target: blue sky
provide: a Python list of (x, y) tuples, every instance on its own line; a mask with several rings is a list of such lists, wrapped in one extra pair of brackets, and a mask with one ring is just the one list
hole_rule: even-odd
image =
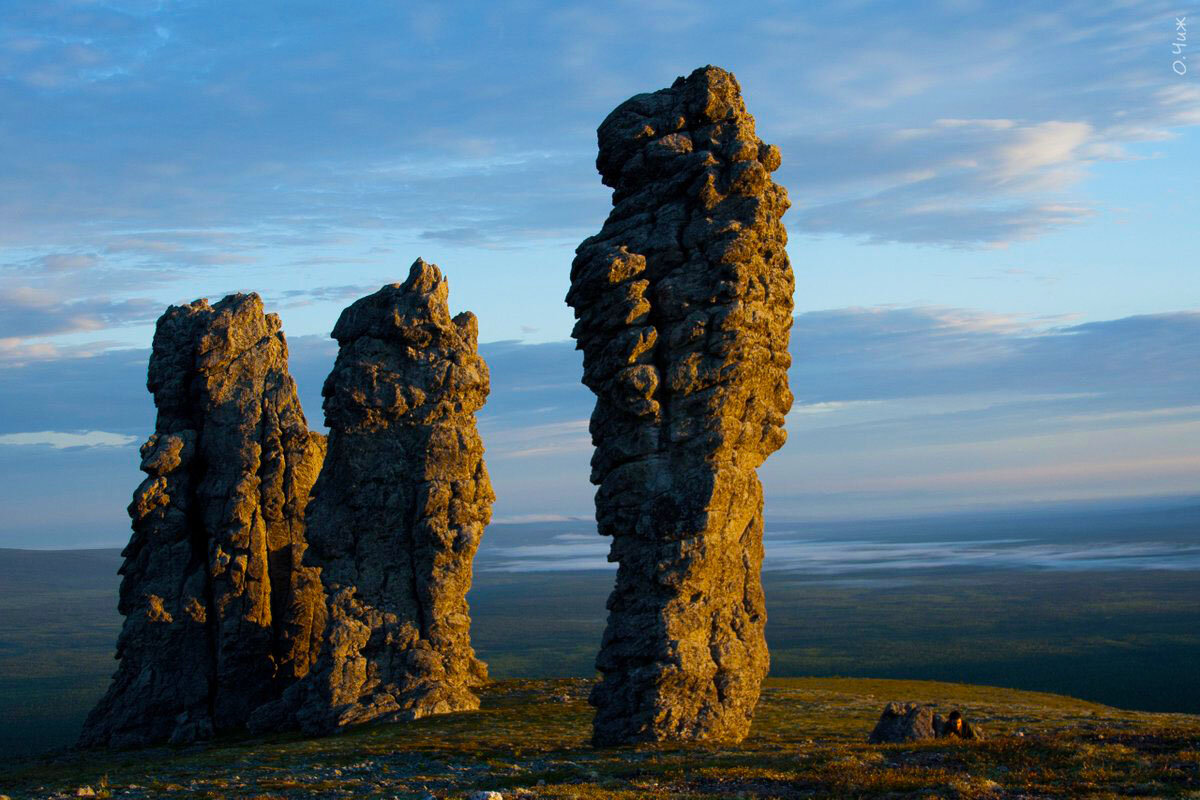
[(319, 387), (333, 355), (326, 335), (345, 304), (403, 276), (417, 255), (438, 263), (450, 277), (452, 305), (477, 312), (496, 384), (481, 423), (498, 492), (500, 519), (589, 515), (587, 393), (581, 386), (564, 297), (574, 245), (600, 227), (610, 201), (594, 170), (595, 127), (618, 102), (711, 62), (737, 74), (763, 139), (780, 145), (793, 207), (785, 219), (797, 281), (791, 441), (763, 470), (770, 514), (792, 518), (901, 513), (1052, 500), (1196, 493), (1200, 466), (1200, 282), (1194, 275), (1200, 156), (1200, 83), (1170, 69), (1179, 8), (1154, 2), (958, 3), (758, 3), (750, 13), (731, 4), (494, 2), (489, 4), (129, 2), (0, 2), (0, 507), (0, 547), (122, 543), (125, 504), (137, 481), (136, 446), (153, 425), (143, 372), (153, 321), (168, 303), (254, 290), (283, 318), (310, 422), (320, 426)]

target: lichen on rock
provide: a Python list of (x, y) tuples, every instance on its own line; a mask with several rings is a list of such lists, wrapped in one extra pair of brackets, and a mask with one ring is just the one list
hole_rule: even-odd
[[(405, 283), (389, 285), (349, 306), (332, 331), (341, 349), (323, 390), (330, 446), (308, 510), (308, 562), (319, 569), (328, 600), (328, 628), (318, 666), (287, 700), (296, 707), (295, 722), (314, 734), (376, 719), (411, 719), (432, 714), (479, 708), (474, 688), (486, 683), (486, 668), (470, 648), (467, 594), (471, 584), (473, 558), (490, 516), (494, 498), (474, 417), (489, 392), (489, 372), (477, 351), (478, 323), (471, 312), (449, 317), (447, 283), (436, 266), (417, 259)], [(264, 709), (261, 726), (270, 728), (285, 709)]]
[(601, 231), (578, 247), (567, 300), (578, 318), (573, 334), (584, 356), (583, 382), (598, 396), (591, 421), (597, 520), (601, 534), (613, 537), (609, 559), (620, 563), (597, 667), (603, 676), (590, 698), (596, 710), (592, 740), (602, 745), (651, 740), (740, 740), (747, 733), (768, 663), (761, 582), (763, 498), (755, 469), (785, 442), (784, 418), (793, 403), (787, 380), (794, 284), (781, 217), (789, 206), (785, 190), (769, 177), (780, 164), (779, 149), (759, 141), (734, 76), (711, 65), (677, 80), (669, 89), (638, 95), (618, 106), (599, 127), (597, 165), (604, 183), (613, 189), (613, 208)]
[(253, 708), (272, 699), (309, 670), (324, 623), (324, 605), (314, 570), (302, 566), (305, 506), (324, 454), (324, 438), (308, 429), (287, 364), (287, 347), (277, 315), (265, 315), (259, 296), (238, 293), (211, 306), (204, 300), (169, 308), (157, 322), (147, 379), (157, 410), (155, 431), (141, 449), (141, 468), (147, 475), (128, 506), (134, 532), (124, 552), (119, 609), (126, 619), (117, 644), (118, 667), (109, 691), (87, 718), (80, 740), (81, 746), (134, 746), (164, 741), (188, 742), (242, 726)]

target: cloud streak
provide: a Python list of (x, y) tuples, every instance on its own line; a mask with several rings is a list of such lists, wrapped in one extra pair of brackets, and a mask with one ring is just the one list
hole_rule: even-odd
[(817, 311), (797, 316), (793, 331), (794, 353), (793, 388), (802, 403), (870, 400), (1001, 391), (1029, 394), (1100, 393), (1136, 404), (1190, 402), (1195, 397), (1200, 366), (1200, 311), (1138, 316), (1117, 320), (1048, 327), (1018, 317), (940, 308), (883, 308)]
[(1087, 121), (1054, 119), (1032, 122), (1009, 119), (940, 119), (925, 127), (874, 126), (847, 136), (832, 134), (790, 140), (790, 150), (810, 154), (809, 168), (800, 167), (795, 180), (803, 206), (791, 223), (808, 234), (835, 233), (862, 237), (872, 243), (898, 242), (964, 246), (992, 246), (1032, 239), (1052, 230), (1084, 222), (1097, 213), (1093, 205), (1070, 192), (1098, 162), (1134, 160), (1128, 145), (1166, 138), (1168, 129), (1183, 122), (1172, 110), (1176, 104), (1165, 94), (1159, 114), (1150, 114), (1141, 126), (1121, 124), (1100, 131)]
[[(777, 530), (769, 522), (765, 542), (764, 571), (819, 576), (910, 573), (918, 571), (978, 569), (1004, 569), (1070, 571), (1153, 570), (1194, 570), (1200, 568), (1200, 547), (1193, 541), (1171, 539), (1127, 542), (1081, 541), (1067, 537), (920, 540), (884, 538), (827, 539), (804, 531)], [(596, 535), (556, 534), (546, 544), (484, 547), (480, 554), (479, 569), (501, 572), (532, 572), (616, 569), (606, 559), (610, 542)], [(968, 530), (974, 519), (962, 523)]]
[(83, 331), (97, 331), (125, 325), (151, 322), (162, 312), (159, 304), (144, 298), (117, 300), (98, 298), (91, 300), (67, 300), (50, 291), (28, 286), (16, 286), (0, 290), (0, 308), (5, 309), (0, 321), (0, 341)]
[(80, 432), (44, 431), (0, 434), (0, 446), (47, 446), (57, 449), (81, 447), (124, 447), (137, 441), (137, 436), (129, 436), (110, 432), (93, 430)]

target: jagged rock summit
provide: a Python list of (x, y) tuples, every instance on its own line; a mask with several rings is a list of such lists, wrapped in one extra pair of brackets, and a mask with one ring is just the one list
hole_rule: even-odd
[(117, 644), (118, 667), (109, 691), (87, 718), (80, 745), (123, 747), (166, 741), (188, 742), (242, 726), (253, 708), (272, 699), (309, 670), (323, 625), (324, 606), (315, 572), (302, 566), (305, 504), (323, 458), (324, 438), (309, 430), (287, 367), (287, 347), (277, 315), (265, 315), (258, 295), (238, 293), (211, 306), (204, 300), (169, 308), (157, 323), (147, 382), (158, 411), (155, 431), (141, 449), (143, 471), (147, 474), (129, 507), (134, 532), (124, 552), (119, 609), (126, 619)]
[[(474, 689), (487, 681), (486, 668), (470, 648), (467, 594), (471, 583), (473, 558), (490, 516), (494, 498), (474, 417), (489, 392), (489, 372), (477, 350), (478, 320), (469, 312), (450, 318), (447, 283), (437, 267), (418, 259), (404, 284), (392, 284), (344, 310), (333, 331), (341, 350), (323, 390), (330, 446), (308, 510), (308, 564), (318, 567), (328, 600), (328, 628), (317, 667), (282, 703), (296, 706), (295, 721), (308, 732), (323, 732), (376, 719), (410, 719), (437, 713), (479, 708)], [(254, 725), (276, 728), (281, 708), (266, 708)]]
[(599, 127), (597, 167), (605, 184), (613, 188), (613, 208), (601, 231), (579, 245), (567, 298), (578, 319), (573, 335), (584, 354), (584, 382), (598, 396), (590, 424), (595, 449), (592, 471), (600, 533), (613, 537), (609, 559), (620, 563), (598, 665), (603, 678), (590, 697), (596, 711), (592, 741), (601, 745), (641, 741), (703, 739), (736, 742), (746, 735), (768, 666), (761, 581), (763, 498), (755, 469), (785, 442), (784, 418), (793, 403), (787, 380), (794, 283), (781, 218), (789, 205), (785, 190), (769, 178), (780, 163), (779, 149), (759, 141), (734, 75), (710, 65), (678, 80), (668, 89), (636, 96), (618, 106)]

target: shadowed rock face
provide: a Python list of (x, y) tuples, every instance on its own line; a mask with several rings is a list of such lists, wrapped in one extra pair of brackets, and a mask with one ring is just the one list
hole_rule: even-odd
[(447, 284), (437, 267), (418, 260), (405, 283), (390, 285), (346, 308), (332, 333), (341, 346), (336, 364), (323, 389), (330, 447), (308, 511), (309, 563), (318, 566), (329, 601), (329, 627), (320, 662), (303, 687), (296, 722), (312, 733), (376, 719), (410, 719), (436, 713), (478, 708), (480, 702), (471, 689), (486, 682), (486, 668), (470, 649), (467, 595), (472, 579), (472, 561), (495, 501), (473, 415), (484, 403), (489, 390), (489, 370), (477, 353), (477, 320), (470, 312), (449, 317)]
[(119, 609), (126, 619), (116, 647), (120, 665), (108, 692), (86, 720), (80, 745), (133, 746), (162, 741), (188, 742), (243, 725), (251, 709), (272, 699), (311, 668), (324, 623), (324, 605), (315, 571), (302, 566), (305, 504), (324, 455), (324, 438), (308, 430), (287, 365), (287, 346), (276, 315), (265, 315), (259, 296), (238, 294), (210, 306), (205, 300), (171, 308), (158, 320), (147, 380), (158, 411), (155, 432), (141, 448), (144, 479), (129, 507), (134, 532), (124, 554)]
[(779, 150), (758, 140), (733, 75), (708, 66), (656, 93), (637, 95), (616, 108), (600, 126), (598, 167), (604, 183), (613, 188), (613, 209), (602, 230), (578, 247), (567, 298), (578, 320), (573, 335), (584, 354), (584, 383), (598, 395), (590, 426), (596, 450), (591, 463), (600, 533), (613, 537), (609, 559), (620, 563), (597, 667), (603, 675), (590, 700), (597, 710), (592, 737), (597, 744), (679, 739), (740, 740), (747, 733), (768, 663), (760, 572), (762, 557), (762, 493), (755, 469), (785, 442), (784, 417), (793, 403), (786, 376), (794, 283), (781, 218), (789, 205), (785, 190), (769, 178), (780, 163)]

